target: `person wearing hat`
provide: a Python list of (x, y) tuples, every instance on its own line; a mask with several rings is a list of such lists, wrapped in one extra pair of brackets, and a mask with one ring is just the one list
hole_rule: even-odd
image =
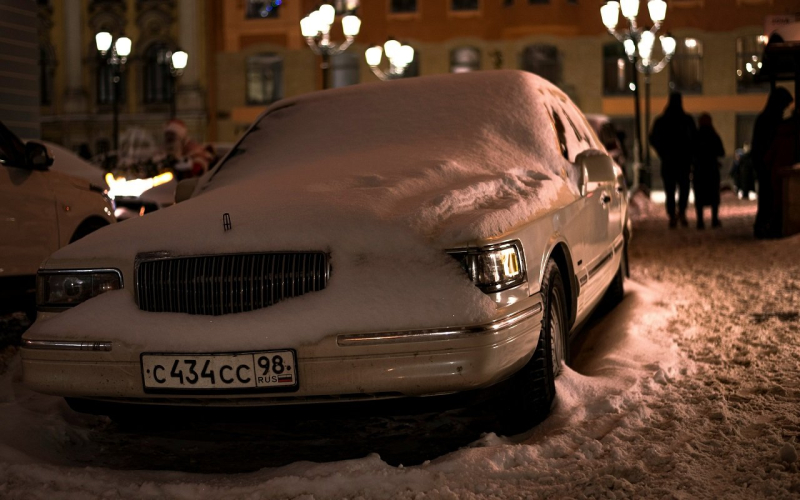
[(188, 135), (188, 130), (183, 120), (173, 119), (166, 124), (164, 133), (165, 141), (165, 153), (176, 161), (174, 168), (179, 178), (199, 176), (207, 171), (214, 157), (209, 148), (190, 139)]

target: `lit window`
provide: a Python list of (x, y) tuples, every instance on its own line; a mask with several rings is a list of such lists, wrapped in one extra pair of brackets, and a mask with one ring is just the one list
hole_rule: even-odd
[(626, 55), (622, 44), (617, 42), (611, 42), (603, 46), (603, 91), (604, 95), (617, 95), (628, 94), (631, 90), (630, 85), (634, 79), (634, 68), (632, 63), (628, 59)]
[(670, 62), (670, 90), (686, 93), (702, 93), (702, 65), (703, 47), (702, 42), (694, 38), (677, 39), (676, 52)]
[(757, 35), (738, 37), (736, 42), (737, 62), (736, 76), (737, 80), (737, 90), (740, 92), (765, 92), (769, 90), (769, 83), (755, 83), (754, 78), (761, 68), (766, 37)]
[(451, 73), (462, 73), (480, 70), (481, 55), (479, 49), (472, 47), (459, 47), (451, 51)]
[(278, 18), (280, 12), (280, 8), (282, 4), (282, 0), (246, 0), (246, 19)]
[(333, 0), (332, 4), (333, 4), (336, 14), (339, 15), (357, 14), (358, 9), (359, 5), (359, 0)]
[(247, 59), (247, 102), (250, 104), (269, 104), (283, 98), (283, 80), (282, 76), (283, 68), (283, 60), (278, 54), (261, 54), (252, 56)]

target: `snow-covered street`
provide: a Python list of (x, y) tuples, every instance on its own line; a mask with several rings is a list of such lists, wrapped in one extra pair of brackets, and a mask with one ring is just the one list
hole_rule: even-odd
[[(19, 384), (19, 357), (11, 347), (0, 357), (0, 497), (9, 499), (96, 498), (274, 499), (381, 498), (440, 499), (487, 498), (607, 498), (706, 499), (800, 498), (800, 235), (780, 240), (753, 240), (752, 232), (756, 204), (724, 193), (721, 210), (722, 228), (697, 231), (691, 218), (689, 228), (668, 229), (663, 206), (635, 197), (636, 215), (625, 301), (611, 312), (593, 319), (573, 344), (574, 363), (557, 379), (557, 404), (549, 419), (522, 436), (506, 437), (489, 434), (460, 443), (457, 438), (440, 439), (439, 433), (468, 435), (473, 428), (446, 414), (407, 419), (373, 418), (367, 428), (331, 429), (294, 422), (279, 430), (280, 422), (266, 422), (256, 438), (249, 439), (246, 425), (220, 431), (210, 440), (175, 427), (158, 433), (123, 428), (105, 418), (76, 414), (60, 399), (30, 392)], [(388, 448), (384, 441), (412, 441), (424, 462), (417, 465), (390, 465), (373, 451)], [(239, 461), (218, 467), (238, 474), (205, 474), (206, 464), (235, 458)], [(336, 447), (357, 458), (334, 461)], [(274, 453), (285, 454), (293, 460), (283, 460)]]

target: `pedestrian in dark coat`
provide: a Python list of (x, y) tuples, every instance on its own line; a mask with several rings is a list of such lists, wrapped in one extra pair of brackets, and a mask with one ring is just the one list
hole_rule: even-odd
[(755, 122), (753, 134), (751, 157), (758, 181), (758, 209), (754, 229), (755, 238), (764, 238), (772, 235), (777, 231), (774, 227), (773, 198), (774, 198), (772, 172), (765, 160), (783, 118), (784, 110), (790, 105), (793, 100), (789, 91), (781, 87), (775, 87), (770, 94), (766, 106)]
[(704, 206), (710, 206), (712, 215), (712, 228), (721, 226), (718, 216), (718, 212), (720, 201), (720, 163), (719, 158), (725, 155), (722, 141), (713, 127), (711, 116), (704, 112), (697, 121), (699, 125), (695, 143), (695, 155), (692, 181), (695, 197), (695, 205), (697, 217), (697, 229), (704, 229), (703, 210)]
[[(661, 160), (661, 174), (666, 195), (666, 208), (669, 219), (669, 225), (672, 229), (677, 226), (678, 220), (684, 226), (689, 225), (685, 214), (688, 203), (691, 167), (693, 157), (696, 128), (693, 118), (683, 110), (681, 93), (671, 93), (668, 104), (663, 114), (656, 119), (650, 136), (650, 142), (658, 154)], [(675, 193), (678, 188), (678, 209), (676, 215), (676, 208)]]

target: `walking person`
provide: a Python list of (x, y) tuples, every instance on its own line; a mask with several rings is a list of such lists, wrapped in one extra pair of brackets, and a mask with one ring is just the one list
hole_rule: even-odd
[[(691, 168), (696, 130), (694, 119), (684, 111), (682, 104), (682, 97), (680, 93), (675, 92), (670, 94), (668, 103), (663, 113), (655, 121), (650, 137), (650, 142), (658, 154), (661, 160), (661, 173), (666, 196), (666, 208), (669, 219), (669, 228), (675, 228), (679, 221), (682, 226), (688, 226), (686, 215), (689, 193)], [(678, 205), (676, 214), (676, 187), (678, 191)]]
[(695, 204), (697, 219), (697, 229), (705, 229), (703, 210), (705, 206), (711, 206), (712, 222), (712, 227), (720, 227), (721, 223), (718, 216), (720, 200), (720, 163), (719, 158), (724, 157), (725, 153), (721, 139), (713, 127), (711, 116), (703, 112), (698, 121), (698, 129), (695, 144), (695, 156), (692, 180), (695, 197)]
[(766, 106), (756, 119), (753, 132), (751, 156), (752, 162), (758, 181), (758, 206), (754, 230), (755, 238), (766, 238), (774, 234), (779, 228), (774, 227), (773, 199), (774, 195), (772, 170), (766, 162), (766, 158), (783, 118), (784, 111), (792, 103), (793, 99), (789, 91), (781, 87), (775, 87), (769, 95)]

